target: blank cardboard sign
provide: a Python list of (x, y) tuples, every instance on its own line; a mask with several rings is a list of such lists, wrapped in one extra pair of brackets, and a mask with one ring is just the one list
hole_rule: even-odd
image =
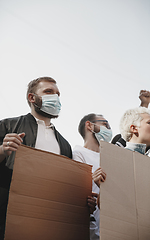
[(101, 142), (100, 153), (100, 160), (101, 166), (105, 171), (107, 175), (105, 182), (101, 184), (100, 189), (100, 240), (150, 240), (150, 172), (150, 158), (139, 153), (130, 151), (106, 142)]
[(6, 223), (5, 240), (75, 240), (85, 240), (89, 239), (89, 211), (87, 205), (87, 196), (91, 195), (92, 189), (91, 166), (77, 162), (66, 157), (43, 151), (24, 146), (21, 146), (16, 154), (12, 180), (10, 189)]

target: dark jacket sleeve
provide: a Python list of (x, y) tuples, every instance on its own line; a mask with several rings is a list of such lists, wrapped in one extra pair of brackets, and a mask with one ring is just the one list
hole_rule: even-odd
[[(0, 164), (0, 187), (7, 189), (9, 189), (9, 187), (11, 179), (12, 174), (12, 170), (7, 168), (5, 164), (6, 164), (6, 157)], [(3, 120), (1, 121), (0, 122), (0, 145), (2, 145), (4, 137), (5, 137), (5, 135), (9, 133), (9, 129), (7, 127), (7, 121)]]

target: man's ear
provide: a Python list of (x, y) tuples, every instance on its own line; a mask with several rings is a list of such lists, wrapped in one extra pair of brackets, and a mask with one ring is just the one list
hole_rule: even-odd
[(85, 127), (90, 131), (93, 131), (93, 125), (90, 121), (86, 121), (85, 123)]
[(35, 101), (35, 95), (33, 93), (29, 93), (28, 95), (28, 99), (30, 103), (34, 103)]
[(131, 125), (130, 128), (131, 133), (136, 134), (138, 134), (138, 127), (134, 125)]

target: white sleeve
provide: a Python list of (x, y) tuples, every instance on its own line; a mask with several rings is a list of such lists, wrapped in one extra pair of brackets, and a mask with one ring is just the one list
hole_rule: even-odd
[(73, 159), (79, 162), (86, 163), (81, 153), (77, 151), (73, 151)]

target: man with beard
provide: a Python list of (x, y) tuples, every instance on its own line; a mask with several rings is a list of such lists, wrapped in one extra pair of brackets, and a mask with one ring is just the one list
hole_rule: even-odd
[(5, 119), (0, 122), (0, 144), (1, 142), (0, 151), (0, 160), (1, 164), (5, 159), (5, 164), (9, 169), (13, 169), (14, 152), (17, 150), (21, 143), (28, 146), (33, 147), (51, 152), (63, 155), (72, 158), (72, 152), (70, 144), (64, 139), (51, 123), (51, 118), (57, 118), (59, 114), (61, 108), (61, 104), (59, 98), (60, 94), (55, 80), (49, 77), (42, 77), (32, 81), (28, 84), (27, 95), (27, 100), (29, 105), (31, 109), (31, 113), (26, 115), (14, 118)]
[[(31, 113), (21, 116), (13, 118), (5, 119), (0, 122), (0, 240), (3, 239), (4, 235), (5, 224), (7, 204), (8, 200), (8, 194), (12, 175), (15, 153), (21, 144), (47, 151), (63, 155), (67, 157), (72, 158), (72, 151), (70, 145), (55, 128), (51, 121), (52, 118), (57, 118), (59, 114), (61, 108), (61, 104), (59, 99), (60, 93), (56, 84), (55, 80), (49, 77), (42, 77), (32, 81), (28, 84), (27, 95), (27, 100), (29, 105), (31, 109)], [(93, 198), (89, 199), (88, 205), (92, 207), (94, 206)]]
[[(100, 166), (100, 140), (107, 141), (105, 142), (110, 142), (110, 141), (112, 137), (112, 131), (110, 126), (108, 122), (104, 117), (104, 116), (100, 114), (91, 113), (86, 115), (80, 120), (80, 122), (78, 128), (78, 130), (84, 141), (84, 146), (78, 146), (80, 145), (75, 146), (75, 148), (73, 152), (73, 159), (77, 161), (92, 165), (92, 191), (98, 194), (99, 196), (100, 192), (100, 183), (105, 181), (106, 179), (106, 174), (102, 168)], [(90, 240), (99, 240), (100, 238), (100, 216), (99, 201), (99, 197), (98, 199), (98, 205), (93, 213), (90, 217)]]

